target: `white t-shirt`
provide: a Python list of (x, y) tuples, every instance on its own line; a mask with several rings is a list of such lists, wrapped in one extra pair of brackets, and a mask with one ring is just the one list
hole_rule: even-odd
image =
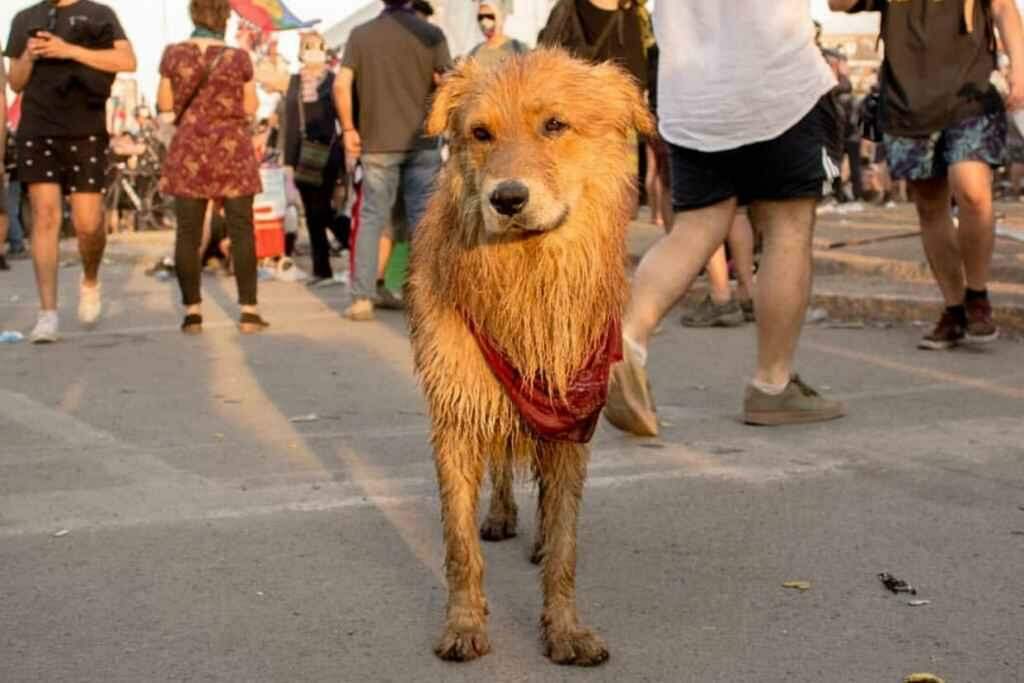
[(660, 53), (658, 84), (658, 113), (662, 137), (674, 145), (707, 152), (721, 151), (776, 138), (801, 120), (837, 82), (815, 43), (809, 0), (661, 0), (656, 4), (654, 22)]

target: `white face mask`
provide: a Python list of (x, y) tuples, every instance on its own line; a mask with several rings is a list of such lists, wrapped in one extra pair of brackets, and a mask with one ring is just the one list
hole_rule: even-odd
[(301, 61), (305, 64), (310, 65), (323, 65), (326, 61), (326, 52), (323, 50), (308, 50), (303, 53)]

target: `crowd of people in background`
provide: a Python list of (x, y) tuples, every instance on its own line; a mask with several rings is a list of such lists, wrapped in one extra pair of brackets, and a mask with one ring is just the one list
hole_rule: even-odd
[[(1013, 0), (929, 0), (927, 12), (914, 9), (926, 0), (829, 0), (834, 11), (880, 12), (885, 55), (879, 71), (857, 89), (844, 51), (824, 47), (805, 0), (754, 4), (755, 18), (731, 13), (715, 0), (658, 4), (653, 20), (643, 0), (557, 0), (537, 41), (594, 61), (612, 60), (632, 74), (660, 123), (658, 139), (636, 140), (635, 169), (653, 221), (667, 233), (640, 262), (624, 324), (625, 360), (613, 373), (608, 415), (617, 426), (638, 433), (657, 433), (655, 404), (644, 370), (648, 337), (701, 271), (708, 273), (709, 295), (681, 319), (687, 327), (758, 325), (758, 367), (744, 403), (748, 422), (806, 422), (840, 417), (845, 409), (800, 380), (792, 366), (810, 286), (810, 239), (816, 214), (850, 202), (913, 202), (920, 219), (924, 248), (948, 307), (934, 329), (920, 341), (922, 348), (939, 349), (996, 339), (986, 285), (993, 246), (993, 169), (1009, 168), (1008, 186), (1019, 195), (1024, 177), (1024, 139), (1012, 113), (1024, 101), (1024, 36)], [(434, 10), (426, 0), (383, 0), (380, 15), (352, 31), (341, 55), (332, 54), (322, 34), (301, 35), (297, 73), (291, 74), (273, 48), (255, 65), (251, 57), (253, 34), (241, 29), (234, 48), (226, 44), (229, 0), (189, 0), (194, 33), (166, 49), (161, 65), (157, 119), (147, 107), (136, 109), (129, 131), (114, 137), (113, 152), (160, 181), (152, 194), (173, 197), (177, 234), (174, 262), (185, 308), (184, 333), (201, 332), (201, 256), (211, 248), (230, 263), (238, 285), (241, 331), (257, 332), (268, 327), (258, 310), (253, 201), (263, 190), (260, 165), (284, 168), (290, 211), (301, 208), (309, 238), (312, 288), (347, 285), (353, 298), (344, 316), (353, 321), (372, 320), (378, 307), (401, 308), (401, 292), (386, 287), (384, 273), (395, 241), (416, 229), (444, 157), (444, 141), (423, 134), (431, 94), (454, 62), (443, 32), (429, 21)], [(0, 264), (26, 254), (21, 194), (29, 199), (33, 256), (41, 305), (33, 342), (57, 340), (57, 243), (66, 204), (82, 258), (78, 316), (84, 325), (95, 325), (103, 312), (99, 270), (106, 238), (103, 197), (110, 144), (104, 109), (115, 74), (136, 68), (132, 46), (111, 9), (92, 0), (43, 0), (16, 15), (4, 51), (10, 62), (9, 85), (23, 97), (21, 123), (6, 147), (8, 219), (0, 218)], [(481, 42), (465, 56), (489, 68), (531, 48), (503, 31), (508, 5), (502, 0), (476, 2)], [(275, 111), (257, 118), (258, 91), (277, 95)], [(285, 260), (297, 252), (293, 226), (282, 249)], [(755, 286), (755, 246), (764, 246)]]

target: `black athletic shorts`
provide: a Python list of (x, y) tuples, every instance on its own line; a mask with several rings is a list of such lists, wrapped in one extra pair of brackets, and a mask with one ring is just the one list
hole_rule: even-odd
[(703, 208), (734, 198), (743, 206), (758, 201), (773, 201), (804, 198), (820, 199), (838, 173), (837, 165), (830, 155), (839, 120), (833, 97), (826, 95), (796, 124), (777, 138), (719, 152), (706, 152), (670, 145), (672, 193), (674, 210), (678, 212)]
[(18, 178), (25, 185), (37, 183), (56, 183), (61, 185), (64, 194), (79, 193), (100, 193), (104, 191), (107, 167), (109, 140), (105, 134), (79, 138), (57, 137), (38, 137), (17, 140), (18, 161)]

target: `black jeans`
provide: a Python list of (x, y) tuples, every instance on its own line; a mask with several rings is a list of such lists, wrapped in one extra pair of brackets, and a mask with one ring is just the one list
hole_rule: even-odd
[[(209, 199), (177, 198), (175, 204), (177, 219), (177, 227), (175, 251), (175, 265), (184, 305), (188, 306), (201, 303), (200, 279), (201, 271), (199, 250), (201, 245), (205, 215)], [(227, 235), (231, 241), (232, 258), (240, 305), (257, 305), (257, 264), (256, 260), (253, 215), (253, 196), (224, 199), (224, 207)]]
[(330, 245), (326, 231), (331, 231), (342, 246), (346, 249), (348, 237), (336, 224), (334, 211), (331, 205), (335, 186), (331, 183), (318, 188), (299, 183), (297, 186), (304, 206), (312, 253), (313, 276), (317, 278), (331, 278), (333, 273), (330, 261)]

